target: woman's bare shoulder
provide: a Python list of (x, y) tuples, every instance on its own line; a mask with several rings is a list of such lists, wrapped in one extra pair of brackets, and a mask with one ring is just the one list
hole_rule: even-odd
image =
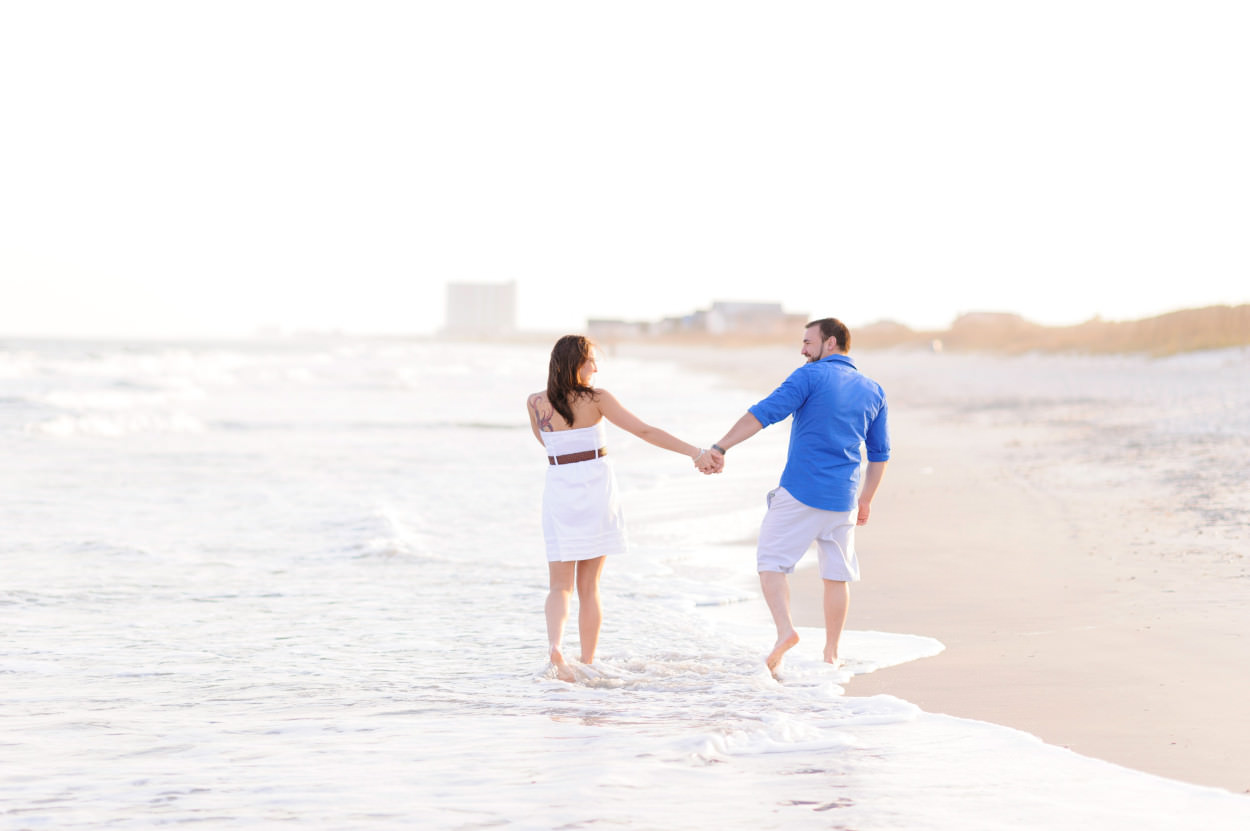
[(530, 395), (527, 399), (527, 407), (534, 427), (541, 432), (551, 432), (557, 429), (553, 421), (556, 416), (555, 408), (549, 401), (545, 392), (538, 392)]
[(591, 399), (593, 404), (597, 407), (601, 407), (605, 404), (612, 405), (619, 404), (616, 398), (609, 391), (604, 388), (595, 387)]
[(597, 388), (588, 393), (582, 393), (570, 404), (574, 418), (573, 423), (567, 426), (571, 428), (583, 428), (593, 426), (599, 422), (604, 416), (601, 407), (601, 390)]
[(527, 398), (527, 409), (541, 421), (545, 418), (549, 418), (554, 411), (554, 407), (549, 401), (545, 392), (539, 392), (531, 394)]

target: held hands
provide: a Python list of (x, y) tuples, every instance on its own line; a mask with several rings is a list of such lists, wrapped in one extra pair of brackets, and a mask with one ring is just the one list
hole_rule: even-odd
[(701, 451), (698, 455), (694, 457), (694, 462), (695, 466), (701, 473), (709, 475), (723, 472), (724, 464), (724, 454), (714, 449), (706, 449)]

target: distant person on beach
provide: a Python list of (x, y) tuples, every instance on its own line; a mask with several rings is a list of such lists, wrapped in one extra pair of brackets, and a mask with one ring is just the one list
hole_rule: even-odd
[[(776, 625), (777, 640), (765, 663), (774, 676), (784, 654), (800, 641), (790, 615), (788, 576), (814, 540), (817, 544), (819, 568), (824, 586), (823, 605), (826, 629), (824, 661), (839, 665), (838, 645), (849, 607), (849, 583), (860, 579), (854, 544), (855, 527), (868, 523), (871, 503), (881, 482), (890, 453), (886, 396), (881, 386), (859, 372), (849, 356), (850, 334), (846, 326), (834, 318), (824, 318), (806, 324), (801, 353), (808, 362), (793, 372), (773, 393), (753, 406), (695, 465), (706, 474), (722, 470), (726, 451), (770, 425), (793, 415), (787, 460), (778, 487), (768, 494), (768, 508), (759, 533), (757, 564), (763, 594)], [(861, 486), (861, 445), (866, 447), (868, 461)]]
[(542, 518), (549, 568), (550, 587), (545, 607), (550, 660), (559, 679), (572, 682), (576, 678), (562, 652), (562, 639), (574, 585), (579, 599), (580, 660), (584, 665), (593, 663), (602, 619), (599, 583), (606, 555), (626, 553), (626, 532), (614, 472), (606, 456), (604, 419), (653, 445), (692, 457), (697, 466), (707, 458), (708, 452), (643, 422), (621, 405), (609, 391), (589, 385), (597, 367), (593, 342), (578, 334), (560, 337), (551, 352), (546, 390), (527, 397), (527, 408), (534, 436), (546, 448), (548, 464), (542, 504)]

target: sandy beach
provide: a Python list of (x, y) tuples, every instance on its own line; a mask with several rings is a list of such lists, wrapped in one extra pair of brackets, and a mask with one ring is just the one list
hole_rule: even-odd
[[(1032, 373), (1050, 371), (1045, 363), (1005, 369), (1016, 389), (993, 385), (992, 400), (971, 387), (962, 406), (927, 401), (921, 374), (906, 357), (863, 355), (859, 365), (883, 383), (891, 397), (893, 456), (870, 523), (858, 536), (863, 578), (853, 589), (848, 629), (920, 634), (938, 638), (947, 648), (936, 657), (854, 678), (847, 695), (893, 694), (932, 712), (991, 722), (1023, 730), (1074, 752), (1182, 781), (1250, 793), (1250, 711), (1250, 649), (1246, 629), (1250, 574), (1245, 553), (1244, 520), (1205, 524), (1158, 485), (1157, 463), (1144, 448), (1141, 459), (1118, 458), (1098, 440), (1120, 418), (1133, 430), (1131, 414), (1106, 412), (1075, 389), (1061, 402), (1037, 400)], [(797, 349), (737, 351), (730, 359), (714, 350), (690, 350), (689, 359), (732, 371), (732, 382), (765, 394), (797, 364)], [(819, 578), (802, 567), (792, 582), (796, 624), (822, 627)], [(1186, 397), (1182, 389), (1159, 394), (1160, 410)], [(972, 359), (950, 356), (943, 370)], [(1217, 494), (1191, 493), (1199, 503)]]
[[(926, 710), (1013, 726), (1080, 753), (1175, 779), (1250, 792), (1250, 766), (1245, 749), (1250, 741), (1250, 646), (1246, 640), (1246, 579), (1243, 559), (1198, 564), (1183, 555), (1195, 531), (1181, 516), (1143, 508), (1151, 499), (1130, 487), (1048, 488), (1044, 471), (1021, 470), (1001, 435), (945, 429), (902, 411), (897, 417), (898, 443), (888, 480), (874, 507), (874, 522), (860, 532), (864, 578), (854, 589), (849, 628), (924, 633), (943, 641), (947, 651), (934, 658), (856, 678), (848, 687), (848, 695), (892, 694), (914, 702)], [(819, 581), (810, 570), (795, 582), (796, 618), (801, 624), (820, 626)]]

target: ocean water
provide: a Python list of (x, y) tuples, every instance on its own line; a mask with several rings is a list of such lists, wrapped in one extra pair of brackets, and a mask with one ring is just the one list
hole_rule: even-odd
[[(606, 566), (600, 658), (571, 685), (554, 680), (546, 665), (543, 614), (547, 575), (538, 516), (545, 460), (525, 421), (524, 397), (544, 384), (547, 347), (352, 339), (220, 343), (120, 343), (0, 342), (0, 829), (120, 829), (157, 827), (370, 829), (585, 828), (696, 829), (1244, 828), (1250, 826), (1250, 798), (1155, 777), (1068, 752), (1006, 727), (928, 714), (895, 696), (847, 697), (841, 687), (851, 675), (939, 653), (943, 646), (922, 633), (847, 632), (841, 670), (819, 662), (820, 631), (808, 632), (775, 681), (761, 663), (774, 635), (757, 591), (751, 540), (785, 452), (784, 426), (735, 449), (732, 469), (712, 485), (685, 461), (608, 427), (633, 549)], [(682, 364), (607, 355), (598, 379), (638, 415), (692, 440), (710, 440), (758, 397)], [(929, 397), (958, 408), (959, 391), (907, 356), (892, 356), (891, 373), (914, 380), (891, 403)], [(1178, 435), (1201, 429), (1244, 443), (1250, 425), (1192, 415), (1163, 428)], [(1102, 406), (1059, 389), (1038, 394), (1059, 409)], [(1235, 356), (1142, 366), (1142, 372), (1194, 370), (1195, 361), (1243, 360)], [(991, 361), (970, 376), (983, 385), (1005, 364)], [(1118, 394), (1129, 414), (1137, 393), (1131, 384)], [(1212, 385), (1210, 396), (1245, 395)], [(1203, 508), (1236, 513), (1234, 503)]]

